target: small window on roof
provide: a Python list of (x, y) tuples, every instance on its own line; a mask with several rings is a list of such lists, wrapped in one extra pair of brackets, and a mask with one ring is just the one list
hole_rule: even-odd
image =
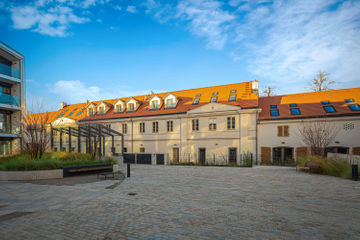
[(192, 104), (195, 105), (197, 105), (199, 102), (199, 98), (195, 98)]
[(211, 101), (209, 102), (216, 102), (217, 100), (217, 96), (213, 96), (212, 98), (211, 96)]
[(277, 110), (270, 110), (270, 115), (273, 116), (279, 116), (279, 110), (275, 109)]
[(277, 109), (277, 105), (270, 105), (270, 108), (273, 109)]
[(71, 116), (77, 109), (76, 107), (72, 112), (71, 112), (66, 116)]
[(301, 113), (299, 109), (300, 108), (291, 108), (290, 111), (291, 111), (291, 115), (301, 115)]
[(354, 102), (354, 100), (352, 99), (345, 99), (346, 104), (347, 103)]
[(323, 107), (326, 113), (333, 113), (337, 111), (335, 109), (334, 106), (330, 105), (329, 106), (325, 106)]
[(82, 109), (81, 111), (79, 111), (76, 115), (76, 116), (80, 115), (83, 111)]
[(236, 90), (231, 90), (230, 93), (236, 93)]
[(216, 96), (218, 95), (218, 92), (212, 92), (214, 93), (211, 95)]
[(41, 123), (40, 123), (35, 127), (37, 128), (41, 126)]
[(321, 104), (324, 105), (329, 105), (331, 103), (328, 101), (321, 101)]
[(351, 110), (352, 111), (360, 111), (360, 105), (358, 104), (349, 104), (348, 106)]
[(297, 107), (297, 104), (295, 103), (291, 104), (288, 105), (291, 107)]
[(229, 96), (229, 101), (232, 102), (230, 101), (235, 101), (236, 99), (236, 94), (232, 94)]
[(62, 117), (65, 113), (64, 111), (63, 113), (62, 113), (57, 117)]
[(198, 94), (194, 97), (196, 98), (200, 98), (201, 94)]

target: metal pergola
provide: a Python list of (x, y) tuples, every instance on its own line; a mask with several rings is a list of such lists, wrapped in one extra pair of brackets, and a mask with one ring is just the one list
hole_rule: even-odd
[(98, 124), (96, 125), (86, 125), (75, 127), (67, 127), (51, 128), (51, 148), (54, 148), (54, 131), (59, 132), (60, 138), (60, 152), (63, 148), (63, 134), (68, 134), (68, 151), (70, 152), (72, 148), (72, 142), (71, 137), (77, 137), (77, 151), (81, 153), (81, 139), (82, 137), (86, 139), (86, 153), (96, 154), (97, 146), (99, 146), (98, 151), (98, 155), (101, 159), (101, 157), (105, 156), (105, 137), (111, 137), (112, 142), (111, 151), (113, 155), (116, 155), (115, 148), (115, 136), (121, 136), (121, 155), (123, 155), (124, 143), (124, 138), (123, 134), (116, 131), (103, 125)]

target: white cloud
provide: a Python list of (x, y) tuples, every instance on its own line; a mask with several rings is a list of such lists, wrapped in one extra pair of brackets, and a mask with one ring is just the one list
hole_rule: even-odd
[(127, 6), (127, 7), (126, 11), (131, 13), (135, 13), (137, 10), (136, 11), (136, 6), (129, 6), (131, 5)]
[[(98, 86), (87, 86), (84, 82), (77, 80), (72, 80), (68, 81), (62, 80), (55, 83), (49, 90), (54, 94), (58, 96), (57, 99), (62, 99), (59, 101), (64, 101), (70, 104), (84, 102), (87, 100), (91, 101), (112, 99), (126, 97), (135, 96), (147, 94), (151, 91), (148, 90), (136, 90), (129, 86), (113, 86), (107, 89), (101, 88)], [(163, 90), (153, 90), (153, 92), (166, 92)]]
[(80, 24), (90, 21), (85, 17), (80, 17), (74, 14), (73, 9), (65, 6), (43, 7), (46, 3), (38, 2), (34, 5), (25, 6), (19, 7), (15, 7), (11, 9), (11, 16), (13, 23), (13, 27), (16, 29), (29, 29), (44, 35), (63, 37), (69, 33), (67, 31), (71, 23)]
[(121, 11), (122, 9), (123, 8), (119, 5), (115, 5), (114, 8), (116, 10)]

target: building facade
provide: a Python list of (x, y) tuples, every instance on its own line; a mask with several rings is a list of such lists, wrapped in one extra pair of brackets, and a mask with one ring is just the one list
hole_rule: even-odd
[[(299, 156), (310, 154), (311, 150), (303, 141), (301, 135), (302, 128), (307, 124), (319, 123), (329, 129), (336, 129), (336, 134), (324, 152), (360, 154), (360, 88), (347, 89), (266, 97), (258, 97), (258, 81), (241, 83), (154, 94), (107, 100), (68, 105), (63, 103), (58, 111), (49, 113), (49, 121), (53, 128), (63, 128), (84, 126), (99, 125), (105, 126), (123, 134), (124, 138), (124, 153), (131, 153), (167, 154), (170, 162), (187, 162), (207, 164), (240, 164), (245, 156), (252, 155), (254, 164), (277, 165), (293, 165)], [(60, 145), (60, 136), (56, 131), (53, 144), (53, 151), (78, 151), (79, 145), (82, 153), (86, 151), (87, 141), (83, 138), (77, 143), (77, 137), (62, 137)], [(107, 155), (112, 155), (114, 145), (116, 153), (121, 153), (121, 137), (116, 137), (113, 144), (112, 139), (105, 139), (105, 147), (102, 151)]]
[(21, 123), (23, 116), (22, 112), (25, 107), (25, 86), (24, 63), (24, 56), (0, 41), (0, 156), (3, 156), (20, 152), (22, 135), (21, 132)]

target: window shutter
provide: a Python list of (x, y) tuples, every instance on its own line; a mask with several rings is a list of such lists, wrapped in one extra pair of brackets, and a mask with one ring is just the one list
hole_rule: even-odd
[(287, 125), (285, 126), (284, 127), (284, 136), (287, 137), (289, 136), (289, 126)]
[(278, 126), (278, 136), (281, 137), (282, 135), (282, 126)]

